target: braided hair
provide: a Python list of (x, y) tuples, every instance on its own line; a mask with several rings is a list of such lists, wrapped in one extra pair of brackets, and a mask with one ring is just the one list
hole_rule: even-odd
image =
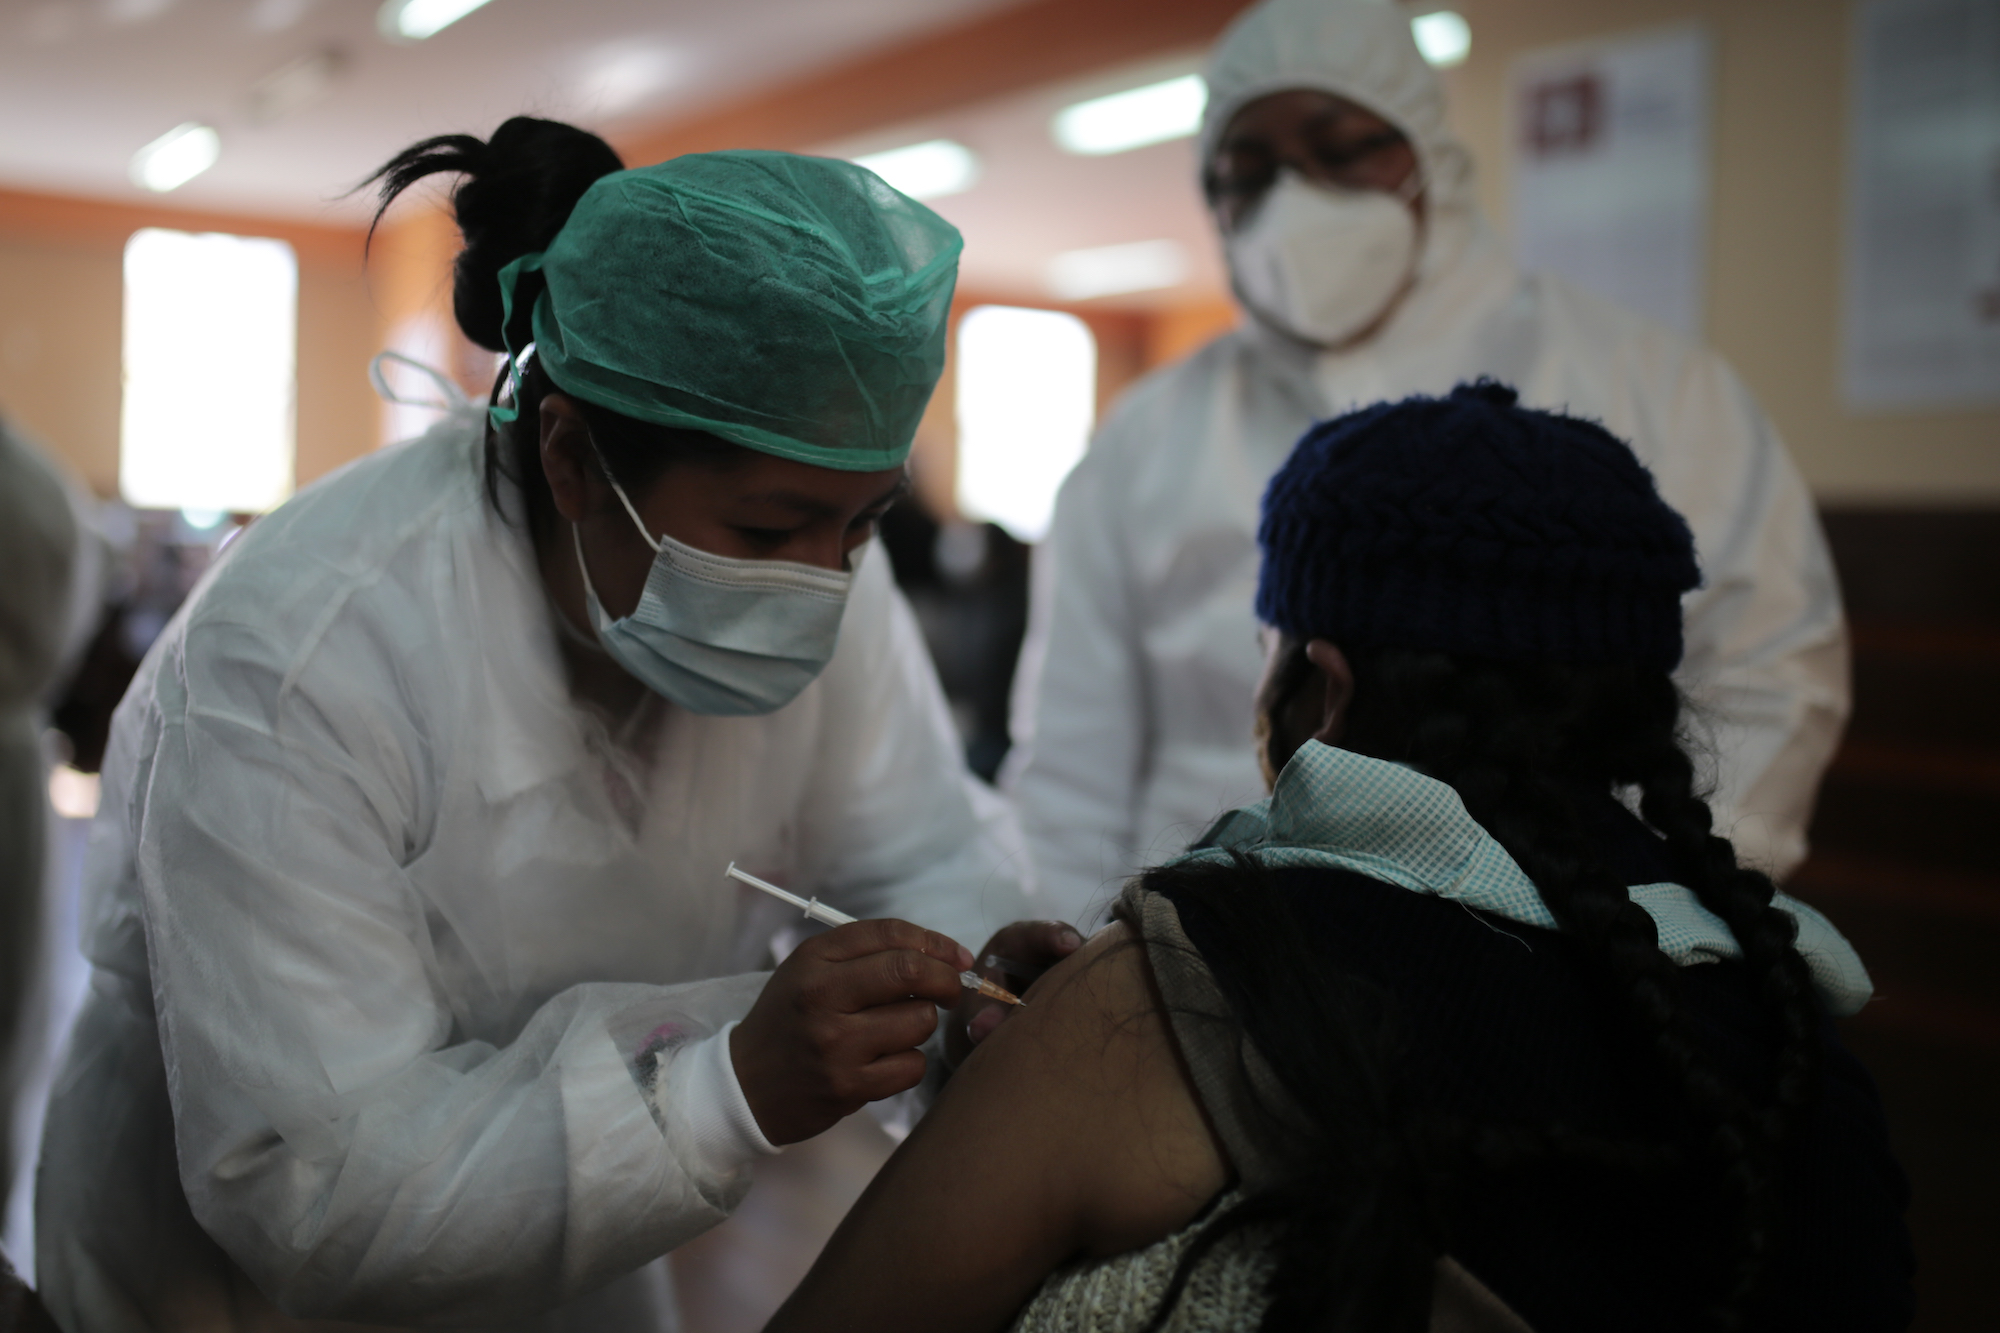
[[(1424, 650), (1376, 649), (1351, 656), (1355, 685), (1339, 744), (1358, 753), (1413, 766), (1456, 789), (1468, 811), (1531, 877), (1562, 930), (1576, 941), (1608, 997), (1630, 1015), (1693, 1121), (1706, 1165), (1724, 1181), (1730, 1202), (1728, 1283), (1709, 1301), (1713, 1327), (1739, 1328), (1771, 1258), (1780, 1214), (1781, 1157), (1818, 1091), (1819, 1009), (1789, 916), (1772, 905), (1775, 885), (1716, 834), (1680, 729), (1683, 702), (1668, 672), (1655, 666), (1498, 661)], [(1394, 1040), (1374, 1004), (1348, 984), (1316, 995), (1267, 995), (1273, 974), (1313, 968), (1303, 950), (1291, 967), (1274, 961), (1231, 995), (1260, 1030), (1296, 1048), (1263, 1052), (1321, 1128), (1304, 1136), (1274, 1108), (1264, 1126), (1299, 1177), (1282, 1192), (1249, 1201), (1209, 1229), (1199, 1253), (1245, 1225), (1273, 1224), (1279, 1237), (1265, 1329), (1299, 1327), (1302, 1309), (1325, 1313), (1304, 1323), (1323, 1328), (1403, 1326), (1335, 1317), (1362, 1292), (1390, 1302), (1382, 1284), (1443, 1252), (1442, 1228), (1425, 1186), (1460, 1153), (1497, 1168), (1541, 1157), (1567, 1157), (1645, 1175), (1679, 1163), (1673, 1153), (1582, 1136), (1563, 1126), (1431, 1125), (1414, 1135), (1395, 1118), (1408, 1097), (1393, 1090)], [(1760, 1096), (1725, 1077), (1695, 1039), (1681, 1001), (1678, 970), (1658, 947), (1655, 924), (1600, 855), (1589, 832), (1591, 804), (1630, 790), (1676, 877), (1734, 932), (1779, 1039), (1772, 1081)], [(1280, 896), (1261, 887), (1257, 866), (1172, 866), (1151, 872), (1142, 883), (1198, 905), (1211, 930), (1257, 937), (1262, 955), (1303, 936)], [(1364, 1252), (1350, 1260), (1340, 1248), (1359, 1212), (1402, 1219), (1377, 1237), (1403, 1257)], [(1279, 665), (1275, 696), (1295, 695), (1314, 673), (1301, 641)], [(1204, 882), (1219, 873), (1230, 877), (1227, 892)], [(1395, 1209), (1382, 1201), (1391, 1188), (1405, 1192)], [(1290, 1007), (1299, 1019), (1271, 1021)]]

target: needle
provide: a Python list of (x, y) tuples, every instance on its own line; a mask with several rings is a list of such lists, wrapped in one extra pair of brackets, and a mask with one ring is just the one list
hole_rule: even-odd
[[(725, 875), (747, 884), (802, 910), (806, 918), (832, 926), (850, 924), (858, 919), (821, 903), (816, 898), (806, 899), (741, 870), (731, 861)], [(1025, 1001), (972, 970), (959, 973), (961, 984), (977, 993), (1014, 1006), (1025, 1006)]]

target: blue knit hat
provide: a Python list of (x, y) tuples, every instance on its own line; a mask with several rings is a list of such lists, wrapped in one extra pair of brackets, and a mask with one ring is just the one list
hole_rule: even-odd
[(1681, 594), (1700, 584), (1691, 531), (1626, 444), (1590, 420), (1520, 407), (1512, 388), (1483, 379), (1440, 398), (1419, 396), (1362, 409), (1312, 427), (1267, 486), (1258, 538), (1264, 554), (1256, 608), (1262, 621), (1286, 633), (1330, 640), (1345, 648), (1411, 648), (1498, 659), (1598, 663), (1635, 662), (1671, 669), (1682, 656)]

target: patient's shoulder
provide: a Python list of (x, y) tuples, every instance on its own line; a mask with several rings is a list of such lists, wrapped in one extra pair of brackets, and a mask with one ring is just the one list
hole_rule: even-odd
[(1027, 990), (1027, 1004), (991, 1035), (947, 1086), (937, 1109), (953, 1101), (983, 1099), (1010, 1106), (1030, 1124), (1037, 1157), (1061, 1164), (1067, 1180), (1057, 1210), (1073, 1213), (1081, 1250), (1089, 1254), (1113, 1254), (1160, 1239), (1192, 1218), (1226, 1183), (1228, 1168), (1187, 1077), (1152, 981), (1145, 951), (1127, 925), (1114, 922)]

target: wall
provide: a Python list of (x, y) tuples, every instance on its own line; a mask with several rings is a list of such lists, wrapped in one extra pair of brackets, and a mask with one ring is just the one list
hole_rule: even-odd
[(120, 353), (122, 286), (120, 255), (102, 247), (0, 237), (0, 372), (0, 409), (22, 430), (67, 461), (72, 470), (101, 497), (117, 493), (121, 374)]
[[(379, 438), (376, 401), (366, 379), (366, 363), (381, 343), (382, 325), (362, 269), (360, 232), (261, 218), (195, 213), (0, 191), (0, 409), (58, 455), (101, 497), (117, 495), (121, 367), (123, 246), (133, 231), (147, 226), (277, 237), (293, 244), (299, 267), (298, 394), (296, 481), (301, 486), (373, 447)], [(217, 392), (227, 390), (227, 367), (217, 366)]]
[(1524, 50), (1696, 19), (1706, 22), (1715, 40), (1716, 76), (1712, 222), (1709, 243), (1707, 338), (1736, 366), (1777, 422), (1814, 491), (1824, 503), (1970, 506), (2000, 503), (2000, 410), (1855, 415), (1839, 402), (1839, 369), (1851, 7), (1845, 0), (1451, 0), (1473, 27), (1473, 55), (1447, 77), (1454, 122), (1481, 166), (1481, 196), (1495, 221), (1506, 219), (1509, 61)]

